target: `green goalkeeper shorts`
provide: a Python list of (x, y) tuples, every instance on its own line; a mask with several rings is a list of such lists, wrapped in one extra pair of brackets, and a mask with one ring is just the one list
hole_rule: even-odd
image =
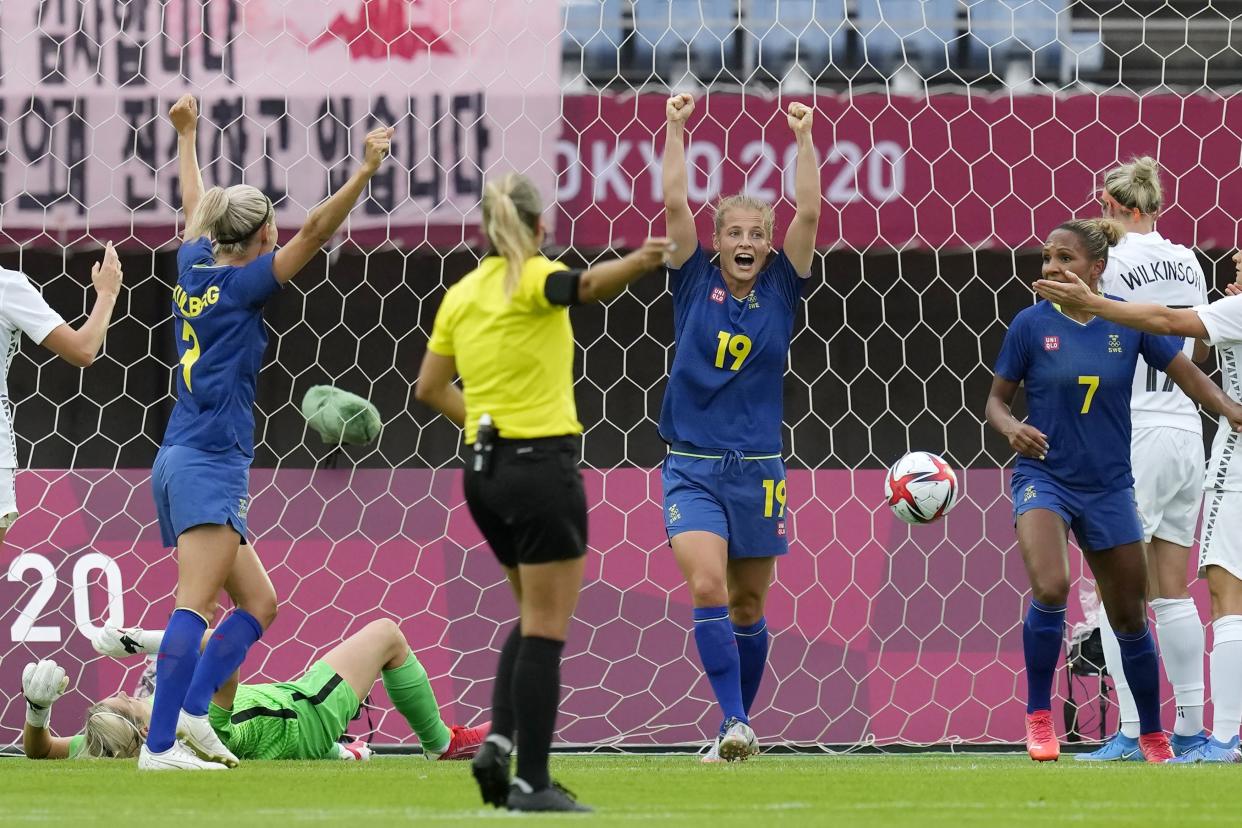
[(304, 675), (294, 681), (268, 684), (239, 685), (232, 709), (227, 710), (212, 703), (209, 713), (211, 723), (226, 745), (241, 759), (319, 759), (335, 757), (335, 743), (344, 733), (360, 707), (360, 700), (352, 688), (325, 662), (317, 661)]

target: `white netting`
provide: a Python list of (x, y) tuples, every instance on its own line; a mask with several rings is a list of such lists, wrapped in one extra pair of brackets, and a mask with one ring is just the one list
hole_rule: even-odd
[[(411, 385), (443, 290), (478, 262), (477, 204), (483, 174), (519, 168), (557, 198), (551, 244), (573, 265), (661, 230), (659, 179), (664, 97), (671, 88), (709, 91), (690, 128), (693, 206), (742, 188), (777, 202), (778, 224), (791, 216), (792, 139), (779, 111), (790, 96), (814, 103), (826, 201), (813, 285), (795, 339), (785, 392), (792, 550), (780, 563), (767, 614), (776, 639), (754, 722), (765, 742), (1007, 742), (1021, 735), (1019, 618), (1025, 586), (1000, 471), (1009, 453), (981, 424), (991, 365), (1007, 320), (1025, 304), (1041, 237), (1069, 214), (1090, 215), (1098, 172), (1134, 154), (1155, 154), (1166, 174), (1165, 236), (1203, 249), (1206, 265), (1222, 268), (1235, 241), (1242, 111), (1226, 91), (1242, 62), (1227, 36), (1242, 3), (1064, 2), (1053, 0), (762, 2), (391, 0), (128, 2), (6, 0), (0, 12), (0, 264), (24, 270), (67, 317), (83, 313), (90, 265), (105, 238), (120, 242), (127, 283), (102, 360), (82, 374), (26, 342), (10, 373), (20, 461), (20, 518), (0, 552), (0, 744), (21, 738), (20, 668), (34, 658), (56, 657), (76, 685), (53, 719), (62, 734), (79, 725), (85, 702), (133, 683), (142, 665), (96, 658), (83, 634), (103, 619), (159, 627), (170, 613), (175, 562), (159, 544), (147, 479), (171, 404), (170, 288), (175, 276), (176, 141), (163, 113), (184, 90), (202, 95), (199, 149), (208, 185), (249, 181), (273, 197), (284, 237), (348, 172), (363, 135), (378, 121), (395, 124), (394, 153), (340, 240), (270, 306), (271, 345), (261, 379), (251, 527), (282, 602), (281, 615), (242, 669), (244, 680), (288, 680), (346, 634), (381, 615), (398, 619), (456, 722), (487, 709), (496, 650), (514, 616), (512, 599), (461, 502), (457, 430), (412, 402)], [(586, 587), (566, 654), (562, 741), (646, 743), (695, 742), (717, 722), (691, 641), (688, 596), (662, 537), (655, 424), (671, 352), (671, 304), (662, 279), (651, 277), (608, 305), (574, 311), (592, 544)], [(965, 496), (946, 523), (910, 531), (881, 504), (883, 467), (910, 447), (940, 452), (963, 470)], [(297, 408), (308, 387), (326, 382), (373, 399), (386, 425), (377, 444), (334, 451), (309, 435)], [(413, 739), (377, 691), (376, 742)]]

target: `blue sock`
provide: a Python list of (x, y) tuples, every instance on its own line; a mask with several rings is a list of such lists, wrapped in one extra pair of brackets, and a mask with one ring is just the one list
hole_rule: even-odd
[(695, 638), (701, 661), (722, 711), (725, 721), (734, 718), (746, 723), (748, 719), (742, 701), (739, 652), (726, 606), (693, 608)]
[(1047, 606), (1032, 600), (1023, 624), (1023, 642), (1028, 692), (1027, 714), (1042, 710), (1050, 711), (1053, 682), (1063, 643), (1063, 630), (1066, 611), (1066, 606), (1055, 607)]
[(761, 617), (755, 624), (747, 626), (732, 625), (739, 657), (740, 675), (740, 684), (743, 708), (748, 716), (764, 675), (769, 646), (769, 636), (766, 619)]
[(176, 738), (177, 721), (198, 662), (201, 639), (208, 625), (202, 617), (192, 610), (178, 608), (172, 613), (161, 642), (156, 665), (156, 687), (146, 744), (151, 752), (160, 753), (171, 748)]
[(263, 630), (261, 625), (253, 616), (243, 609), (235, 608), (212, 635), (197, 664), (183, 706), (187, 713), (197, 716), (205, 715), (214, 694), (242, 663), (250, 647), (261, 637)]
[(1160, 709), (1159, 671), (1156, 647), (1149, 628), (1145, 625), (1143, 632), (1129, 634), (1115, 632), (1121, 654), (1123, 670), (1139, 714), (1140, 724), (1140, 734), (1162, 732)]

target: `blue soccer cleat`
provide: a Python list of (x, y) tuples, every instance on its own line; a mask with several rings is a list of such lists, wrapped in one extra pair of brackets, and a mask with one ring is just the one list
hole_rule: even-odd
[(1209, 741), (1209, 737), (1205, 729), (1197, 734), (1186, 736), (1174, 734), (1170, 741), (1175, 757), (1180, 757), (1197, 749), (1204, 745)]
[(1092, 752), (1076, 754), (1075, 761), (1100, 762), (1125, 761), (1144, 762), (1145, 760), (1137, 738), (1128, 737), (1119, 731), (1099, 748)]
[(1235, 763), (1242, 762), (1242, 754), (1239, 750), (1239, 738), (1236, 734), (1228, 743), (1222, 743), (1213, 738), (1207, 740), (1200, 746), (1183, 755), (1174, 758), (1169, 762), (1186, 764), (1201, 763)]

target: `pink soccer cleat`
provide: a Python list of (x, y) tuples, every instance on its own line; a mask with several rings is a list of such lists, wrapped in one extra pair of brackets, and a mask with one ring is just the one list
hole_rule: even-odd
[(1140, 735), (1139, 740), (1140, 748), (1145, 759), (1149, 763), (1164, 763), (1172, 760), (1174, 756), (1168, 737), (1163, 731)]
[(456, 726), (450, 726), (451, 736), (450, 744), (441, 752), (437, 753), (429, 752), (425, 754), (428, 758), (441, 761), (464, 760), (472, 759), (478, 752), (490, 729), (490, 722), (484, 722), (474, 727)]
[(1054, 729), (1050, 711), (1045, 710), (1028, 714), (1026, 720), (1027, 748), (1030, 758), (1035, 761), (1055, 761), (1059, 758), (1060, 748)]

